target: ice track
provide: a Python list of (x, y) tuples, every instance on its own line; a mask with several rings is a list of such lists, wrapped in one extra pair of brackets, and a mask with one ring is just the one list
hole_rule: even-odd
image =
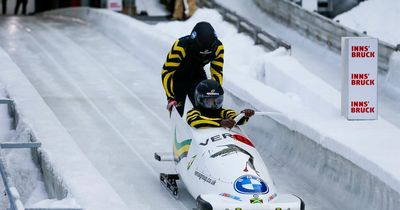
[[(95, 167), (128, 206), (132, 209), (150, 210), (155, 209), (192, 209), (195, 203), (182, 187), (179, 201), (174, 199), (159, 185), (158, 172), (173, 172), (173, 163), (160, 163), (153, 160), (153, 151), (170, 151), (169, 124), (165, 108), (165, 98), (161, 84), (159, 71), (165, 55), (155, 55), (159, 60), (144, 60), (139, 58), (143, 44), (138, 42), (137, 48), (129, 49), (89, 24), (69, 20), (44, 17), (1, 17), (0, 22), (0, 45), (10, 56), (34, 86), (54, 113)], [(265, 154), (265, 160), (279, 188), (286, 192), (297, 193), (305, 200), (307, 209), (349, 209), (345, 203), (334, 203), (330, 201), (331, 195), (318, 190), (318, 186), (311, 186), (293, 171), (297, 169), (286, 165), (281, 161), (282, 157), (275, 157)]]

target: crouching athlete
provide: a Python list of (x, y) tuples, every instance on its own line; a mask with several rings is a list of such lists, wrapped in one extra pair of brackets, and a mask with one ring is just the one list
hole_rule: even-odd
[[(224, 91), (220, 84), (213, 80), (204, 80), (198, 84), (195, 90), (195, 103), (194, 108), (187, 112), (187, 123), (191, 126), (197, 128), (222, 127), (228, 128), (232, 128), (236, 123), (234, 119), (238, 114), (234, 110), (230, 109), (226, 109), (222, 108)], [(240, 112), (246, 115), (236, 124), (240, 125), (248, 121), (249, 117), (254, 116), (254, 110), (250, 109), (245, 109)]]

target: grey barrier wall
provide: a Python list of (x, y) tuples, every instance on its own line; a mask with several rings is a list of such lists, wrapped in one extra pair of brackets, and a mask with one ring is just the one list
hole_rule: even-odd
[[(252, 139), (261, 155), (268, 167), (275, 165), (281, 165), (290, 170), (290, 179), (294, 180), (298, 177), (314, 188), (314, 194), (320, 194), (328, 196), (335, 209), (355, 209), (374, 210), (378, 209), (395, 210), (400, 206), (400, 194), (375, 176), (334, 152), (325, 148), (313, 140), (296, 131), (291, 130), (269, 117), (263, 116), (261, 117), (253, 117), (245, 129), (250, 138)], [(252, 105), (237, 97), (228, 90), (226, 99), (229, 106), (238, 110), (245, 108), (254, 108)], [(296, 196), (303, 197), (301, 189)], [(307, 210), (307, 201), (305, 198), (304, 202)], [(321, 206), (317, 209), (327, 209)]]
[[(348, 28), (317, 13), (306, 10), (292, 2), (285, 0), (253, 0), (259, 7), (267, 13), (280, 20), (309, 38), (316, 40), (325, 44), (335, 52), (340, 53), (341, 49), (341, 37), (352, 36), (367, 36), (367, 35)], [(389, 44), (379, 40), (378, 52), (379, 56), (378, 66), (380, 71), (387, 72), (389, 69), (389, 63), (390, 57), (394, 51), (399, 51), (398, 47)]]

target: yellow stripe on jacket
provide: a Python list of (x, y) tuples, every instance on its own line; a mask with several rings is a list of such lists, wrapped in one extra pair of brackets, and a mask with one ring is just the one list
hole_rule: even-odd
[(161, 76), (162, 80), (163, 87), (165, 91), (167, 98), (175, 98), (173, 88), (174, 84), (173, 83), (173, 78), (174, 74), (179, 67), (182, 61), (186, 56), (186, 53), (184, 48), (180, 46), (179, 45), (179, 40), (177, 40), (173, 45), (167, 56), (165, 63), (164, 63)]

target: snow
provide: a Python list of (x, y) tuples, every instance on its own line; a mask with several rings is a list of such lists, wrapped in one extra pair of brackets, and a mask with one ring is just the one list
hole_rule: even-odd
[(400, 1), (396, 0), (370, 0), (362, 2), (356, 7), (347, 12), (338, 16), (333, 20), (338, 20), (344, 25), (361, 32), (366, 31), (368, 35), (379, 38), (379, 39), (391, 44), (394, 45), (400, 44), (400, 30), (398, 26), (398, 21), (396, 21), (400, 19)]
[(391, 70), (390, 72), (389, 70), (388, 76), (386, 81), (387, 85), (384, 87), (390, 89), (386, 92), (390, 93), (394, 101), (395, 100), (400, 100), (398, 97), (400, 94), (400, 83), (397, 81), (400, 81), (400, 52), (394, 52), (391, 57), (390, 60), (389, 67)]
[[(35, 191), (36, 199), (43, 199), (47, 198), (47, 194), (40, 176), (40, 172), (33, 163), (31, 154), (29, 150), (12, 150), (10, 149), (1, 151), (1, 155), (3, 156), (6, 166), (8, 174), (11, 176), (13, 185), (12, 190), (14, 195), (18, 195), (22, 202), (27, 201)], [(0, 105), (0, 142), (28, 142), (30, 137), (28, 131), (20, 124), (16, 131), (11, 129), (12, 120), (8, 114), (7, 105)], [(5, 209), (9, 204), (9, 199), (3, 195), (0, 204), (0, 209)], [(0, 98), (5, 98), (7, 94), (3, 86), (0, 83)], [(1, 192), (5, 190), (3, 184), (0, 185)]]
[(317, 9), (317, 0), (302, 0), (302, 7), (307, 10), (312, 11), (316, 11)]
[(148, 15), (153, 16), (157, 16), (161, 15), (162, 16), (170, 14), (165, 10), (165, 6), (161, 4), (159, 0), (136, 0), (135, 3), (137, 13), (139, 13), (142, 11), (146, 11)]
[[(313, 42), (297, 32), (297, 31), (286, 26), (277, 21), (272, 17), (268, 15), (255, 5), (254, 1), (240, 0), (233, 0), (227, 1), (217, 0), (217, 2), (234, 11), (268, 32), (281, 38), (291, 44), (291, 55), (309, 71), (317, 76), (336, 89), (340, 91), (341, 85), (341, 59), (340, 55), (327, 49), (326, 46)], [(397, 110), (400, 105), (400, 94), (395, 95), (391, 91), (393, 88), (391, 83), (380, 82), (383, 81), (390, 80), (389, 75), (384, 74), (380, 74), (378, 80), (378, 105), (380, 116), (399, 127), (400, 127), (400, 112)], [(395, 72), (399, 68), (393, 68)]]
[(55, 208), (53, 209), (60, 208), (65, 208), (69, 209), (76, 208), (80, 208), (80, 207), (73, 198), (65, 198), (61, 200), (53, 199), (48, 199), (42, 200), (36, 203), (29, 206), (29, 208), (41, 208), (45, 207), (50, 209)]
[[(72, 15), (82, 19), (126, 50), (122, 50), (113, 43), (103, 43), (98, 45), (98, 50), (89, 48), (91, 44), (104, 40), (104, 35), (93, 34), (93, 29), (84, 29), (78, 38), (75, 31), (63, 25), (58, 26), (64, 30), (62, 34), (48, 26), (31, 24), (33, 37), (41, 42), (41, 57), (32, 59), (37, 62), (29, 66), (32, 70), (25, 68), (27, 77), (36, 84), (34, 88), (6, 54), (0, 50), (0, 61), (9, 68), (2, 68), (0, 80), (7, 85), (7, 90), (16, 98), (24, 118), (34, 130), (41, 142), (58, 174), (70, 189), (74, 200), (56, 201), (73, 205), (77, 203), (87, 209), (127, 209), (126, 203), (138, 207), (148, 207), (132, 195), (131, 187), (126, 188), (118, 179), (129, 179), (129, 175), (137, 174), (136, 178), (146, 177), (156, 179), (156, 169), (160, 168), (147, 160), (153, 154), (148, 154), (146, 145), (142, 146), (143, 140), (151, 140), (150, 146), (157, 149), (165, 148), (165, 136), (159, 133), (167, 132), (168, 127), (160, 82), (148, 78), (159, 78), (160, 69), (167, 53), (175, 39), (189, 33), (196, 22), (206, 20), (213, 25), (225, 46), (224, 87), (261, 111), (274, 111), (282, 113), (288, 117), (271, 116), (276, 120), (292, 129), (305, 135), (324, 147), (335, 152), (376, 176), (400, 193), (400, 160), (395, 158), (400, 148), (400, 142), (396, 140), (400, 134), (400, 129), (381, 118), (376, 121), (346, 121), (340, 114), (340, 92), (306, 68), (304, 64), (282, 49), (267, 54), (262, 47), (254, 46), (251, 38), (237, 33), (235, 27), (223, 21), (221, 16), (215, 11), (207, 9), (199, 9), (189, 21), (182, 22), (178, 21), (148, 25), (114, 12), (103, 10), (88, 10), (82, 9), (56, 11), (48, 14)], [(146, 170), (104, 167), (104, 162), (113, 163), (119, 158), (122, 163), (133, 164), (125, 159), (135, 160), (135, 167), (140, 166)], [(187, 203), (176, 203), (169, 201), (166, 205), (183, 208)], [(50, 59), (52, 64), (42, 65), (38, 60), (44, 57)], [(63, 101), (76, 104), (67, 112), (60, 109), (69, 107)], [(48, 83), (39, 83), (40, 79), (36, 74), (46, 78), (51, 78)], [(52, 49), (57, 56), (53, 57), (45, 53), (47, 49)], [(95, 127), (106, 128), (105, 124), (113, 129), (109, 133)], [(165, 200), (160, 192), (153, 191), (153, 196)], [(136, 124), (135, 116), (139, 116), (144, 124)], [(130, 98), (135, 98), (135, 103), (123, 103)], [(108, 153), (110, 149), (116, 149), (120, 154)], [(152, 124), (159, 124), (159, 130), (153, 130)], [(45, 199), (44, 204), (53, 205), (53, 201)], [(55, 76), (42, 69), (53, 69)], [(51, 45), (61, 40), (64, 46)], [(139, 112), (149, 113), (147, 118), (141, 116)], [(111, 156), (97, 154), (98, 149)], [(397, 57), (391, 65), (399, 66)], [(125, 146), (129, 148), (129, 155), (125, 156)], [(83, 116), (80, 121), (74, 121), (76, 116)], [(85, 133), (83, 128), (91, 128), (90, 133)], [(75, 62), (62, 61), (66, 57)], [(114, 53), (103, 55), (104, 51), (115, 52)], [(132, 179), (136, 188), (138, 183), (136, 179)], [(140, 81), (131, 79), (134, 74)], [(146, 43), (144, 50), (139, 43)], [(114, 144), (106, 144), (111, 138)], [(40, 98), (36, 88), (45, 99)], [(128, 199), (139, 202), (131, 204)], [(146, 187), (157, 190), (153, 185)], [(102, 60), (94, 60), (94, 55)], [(32, 205), (39, 204), (32, 200)], [(326, 49), (323, 53), (329, 55)], [(142, 136), (138, 141), (136, 136)]]
[[(10, 130), (11, 119), (10, 118), (8, 115), (7, 106), (6, 104), (0, 104), (0, 141), (5, 141), (2, 139), (5, 139), (7, 137), (8, 133)], [(0, 82), (0, 97), (1, 99), (6, 98), (6, 93), (4, 88), (2, 84)]]

